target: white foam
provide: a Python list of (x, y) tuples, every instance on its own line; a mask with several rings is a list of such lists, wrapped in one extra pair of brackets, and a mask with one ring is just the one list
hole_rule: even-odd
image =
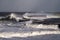
[(48, 29), (58, 29), (58, 25), (49, 25), (37, 24), (33, 25), (35, 24), (28, 24), (28, 22), (26, 26), (32, 27), (33, 28), (37, 28)]
[(0, 33), (0, 37), (7, 38), (18, 37), (24, 37), (35, 36), (40, 35), (44, 35), (49, 34), (47, 35), (52, 34), (60, 34), (60, 31), (44, 31), (38, 32), (40, 31), (34, 31), (34, 32), (22, 33), (12, 33), (14, 32), (10, 33)]

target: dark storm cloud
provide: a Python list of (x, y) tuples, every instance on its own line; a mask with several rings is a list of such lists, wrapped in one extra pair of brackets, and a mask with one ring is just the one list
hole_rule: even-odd
[(0, 12), (4, 11), (7, 12), (35, 12), (48, 11), (60, 11), (60, 0), (0, 0)]

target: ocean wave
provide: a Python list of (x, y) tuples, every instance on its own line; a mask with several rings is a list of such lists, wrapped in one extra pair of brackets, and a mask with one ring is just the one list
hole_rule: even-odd
[(0, 21), (17, 21), (17, 22), (21, 19), (22, 21), (22, 16), (14, 13), (10, 13), (9, 15), (3, 16), (0, 17)]

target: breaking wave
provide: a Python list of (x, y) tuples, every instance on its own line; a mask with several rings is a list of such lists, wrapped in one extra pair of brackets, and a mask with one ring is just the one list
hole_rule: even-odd
[(23, 19), (21, 14), (14, 13), (10, 13), (10, 14), (4, 16), (0, 16), (0, 27), (1, 25), (6, 26), (14, 26), (12, 27), (17, 26), (22, 26), (22, 23), (24, 26), (24, 23), (22, 22), (18, 22), (21, 21)]
[(22, 20), (22, 16), (14, 13), (10, 13), (9, 15), (3, 16), (0, 17), (0, 21), (17, 21), (18, 22), (21, 18)]

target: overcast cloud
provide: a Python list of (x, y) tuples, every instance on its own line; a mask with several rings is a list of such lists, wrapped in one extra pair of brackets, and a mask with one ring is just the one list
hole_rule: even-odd
[(60, 12), (60, 0), (0, 0), (0, 12), (39, 12), (43, 11), (50, 12)]

